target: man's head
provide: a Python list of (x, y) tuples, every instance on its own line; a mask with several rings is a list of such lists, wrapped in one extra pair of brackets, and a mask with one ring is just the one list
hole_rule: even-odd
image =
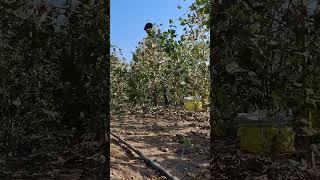
[(144, 29), (149, 36), (153, 36), (155, 33), (153, 28), (153, 24), (151, 23), (147, 23), (144, 28)]

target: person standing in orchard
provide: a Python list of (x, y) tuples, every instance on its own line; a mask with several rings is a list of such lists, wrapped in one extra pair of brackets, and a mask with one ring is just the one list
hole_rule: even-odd
[[(157, 35), (153, 27), (153, 24), (151, 23), (146, 23), (145, 27), (144, 28), (144, 29), (148, 35), (149, 36), (155, 40), (156, 40), (157, 43)], [(162, 87), (163, 92), (163, 96), (165, 101), (165, 106), (167, 107), (169, 104), (169, 95), (168, 88), (165, 82), (164, 83), (164, 79), (163, 78), (161, 82), (163, 89)], [(154, 96), (156, 96), (157, 92), (153, 92), (155, 93)]]

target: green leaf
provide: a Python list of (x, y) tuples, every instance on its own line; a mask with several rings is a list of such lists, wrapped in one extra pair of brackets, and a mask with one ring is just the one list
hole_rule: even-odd
[(20, 97), (17, 97), (13, 102), (12, 100), (12, 104), (14, 104), (14, 105), (19, 107), (21, 104)]
[(259, 29), (257, 25), (255, 24), (251, 24), (248, 29), (250, 33), (255, 34), (253, 33), (257, 33)]
[(191, 148), (193, 146), (191, 141), (188, 139), (184, 137), (180, 139), (180, 143), (184, 145), (186, 148)]
[(280, 98), (280, 91), (278, 90), (273, 90), (271, 95), (274, 100), (279, 100)]
[(301, 128), (304, 133), (308, 136), (312, 136), (317, 134), (318, 133), (317, 130), (313, 129), (314, 128), (303, 127)]
[[(196, 6), (193, 4), (189, 7), (190, 11), (192, 11), (196, 10)], [(189, 15), (189, 14), (188, 13), (188, 15)]]
[(233, 61), (233, 62), (230, 63), (225, 66), (226, 71), (231, 74), (233, 74), (239, 72), (246, 72), (246, 70), (245, 70), (240, 67), (239, 67), (238, 63), (237, 63)]

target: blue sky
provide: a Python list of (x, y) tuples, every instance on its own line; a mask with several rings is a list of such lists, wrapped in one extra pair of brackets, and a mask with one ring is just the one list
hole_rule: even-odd
[[(134, 52), (138, 42), (142, 40), (146, 35), (144, 31), (144, 25), (148, 22), (160, 24), (163, 24), (162, 29), (165, 30), (169, 27), (169, 19), (174, 19), (178, 28), (177, 30), (177, 34), (181, 33), (183, 28), (178, 25), (178, 18), (186, 12), (188, 11), (188, 7), (195, 1), (193, 0), (128, 0), (110, 0), (110, 32), (111, 44), (116, 46), (122, 49), (123, 55), (119, 57), (125, 58), (129, 63), (132, 57), (132, 52)], [(179, 5), (183, 7), (180, 9), (176, 8)]]

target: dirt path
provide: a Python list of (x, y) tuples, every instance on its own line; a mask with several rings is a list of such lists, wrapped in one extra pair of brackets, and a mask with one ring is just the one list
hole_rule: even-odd
[[(209, 144), (210, 140), (209, 135), (209, 117), (208, 113), (198, 112), (196, 113), (183, 110), (158, 108), (153, 110), (143, 111), (132, 111), (124, 116), (112, 116), (111, 121), (111, 130), (119, 135), (129, 143), (150, 158), (158, 163), (171, 173), (181, 179), (209, 179)], [(137, 179), (157, 179), (157, 173), (151, 172), (151, 176), (147, 177), (146, 172), (151, 170), (146, 170), (145, 165), (141, 165), (142, 161), (134, 156), (128, 157), (128, 153), (113, 143), (111, 146), (111, 174), (124, 179), (132, 178)], [(138, 165), (137, 161), (141, 161)]]

